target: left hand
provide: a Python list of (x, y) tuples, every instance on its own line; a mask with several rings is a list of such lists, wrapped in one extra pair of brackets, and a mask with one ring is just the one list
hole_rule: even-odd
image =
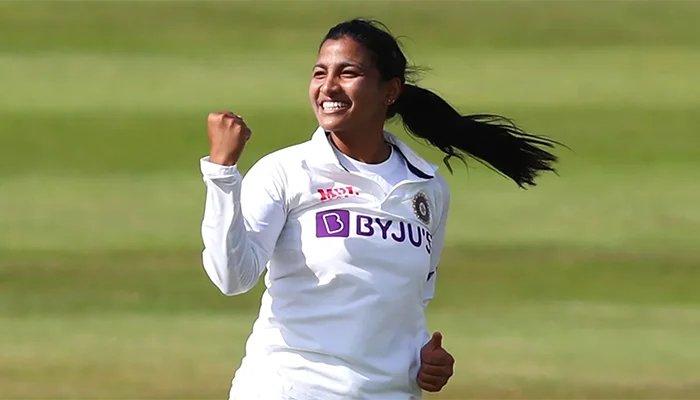
[(420, 388), (429, 392), (438, 392), (445, 386), (452, 375), (453, 375), (454, 359), (442, 346), (442, 336), (440, 332), (435, 332), (430, 341), (421, 349), (421, 366), (417, 378), (417, 382)]

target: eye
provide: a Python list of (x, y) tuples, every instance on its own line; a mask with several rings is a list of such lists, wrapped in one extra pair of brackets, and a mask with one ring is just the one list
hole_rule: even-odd
[(316, 78), (323, 78), (321, 77), (325, 76), (325, 72), (321, 70), (317, 70), (313, 72), (313, 77)]
[(344, 70), (342, 73), (343, 76), (352, 77), (354, 77), (359, 76), (359, 72), (358, 72), (354, 70)]

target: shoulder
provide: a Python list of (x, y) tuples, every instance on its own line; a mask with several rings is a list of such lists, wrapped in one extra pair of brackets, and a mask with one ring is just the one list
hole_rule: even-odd
[(277, 168), (291, 164), (297, 164), (303, 160), (307, 156), (310, 149), (310, 141), (306, 141), (275, 150), (265, 155), (255, 162), (251, 168), (251, 170), (260, 170), (268, 168)]
[(446, 179), (440, 174), (436, 173), (435, 178), (434, 176), (436, 186), (439, 194), (442, 198), (443, 202), (446, 202), (449, 206), (450, 196), (451, 194), (449, 185)]
[(436, 173), (433, 179), (433, 191), (435, 198), (435, 203), (437, 210), (436, 215), (439, 216), (439, 220), (443, 220), (446, 218), (449, 211), (451, 200), (451, 193), (449, 185), (446, 179), (440, 174)]
[(309, 146), (308, 142), (304, 142), (295, 144), (269, 152), (254, 162), (245, 174), (243, 181), (245, 186), (250, 187), (264, 187), (269, 190), (273, 190), (283, 195), (289, 190), (290, 183), (295, 179), (294, 177), (299, 174), (299, 170), (298, 166), (302, 163), (309, 151)]

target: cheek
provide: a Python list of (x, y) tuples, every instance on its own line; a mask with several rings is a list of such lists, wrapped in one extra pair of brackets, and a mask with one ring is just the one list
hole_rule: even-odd
[(318, 90), (319, 85), (317, 84), (313, 81), (311, 81), (309, 85), (309, 96), (310, 98), (314, 103), (317, 98)]
[(353, 87), (349, 87), (347, 91), (355, 104), (360, 108), (368, 110), (373, 109), (381, 105), (381, 98), (382, 94), (377, 90), (375, 88), (369, 87), (366, 85), (354, 85)]

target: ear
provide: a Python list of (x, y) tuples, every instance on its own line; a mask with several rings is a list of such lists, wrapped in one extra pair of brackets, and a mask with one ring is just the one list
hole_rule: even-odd
[(401, 92), (402, 83), (399, 78), (395, 78), (385, 82), (385, 104), (390, 105), (394, 103), (397, 99)]

